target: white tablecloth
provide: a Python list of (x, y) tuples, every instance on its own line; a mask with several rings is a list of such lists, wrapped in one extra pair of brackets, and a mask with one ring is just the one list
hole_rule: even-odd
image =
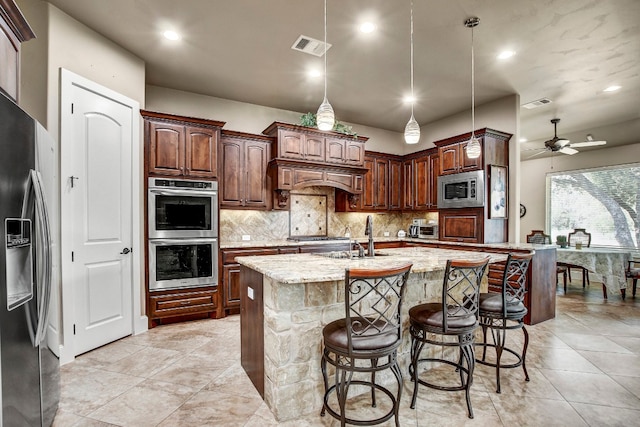
[(625, 272), (626, 267), (631, 255), (630, 250), (622, 250), (610, 248), (595, 248), (591, 247), (578, 250), (574, 248), (557, 248), (557, 262), (560, 263), (574, 264), (586, 268), (590, 273), (590, 278), (602, 282), (606, 287), (608, 291), (618, 292), (622, 289), (626, 289), (627, 283)]

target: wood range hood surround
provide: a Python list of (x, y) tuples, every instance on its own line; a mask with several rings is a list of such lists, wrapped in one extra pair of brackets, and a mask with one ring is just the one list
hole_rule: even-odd
[(364, 176), (367, 170), (364, 166), (365, 144), (368, 138), (359, 136), (355, 137), (332, 131), (323, 131), (302, 126), (278, 122), (274, 122), (262, 133), (276, 139), (276, 143), (272, 145), (272, 159), (269, 163), (269, 174), (274, 195), (274, 208), (284, 209), (288, 207), (290, 191), (313, 186), (327, 186), (350, 192), (350, 203), (356, 204), (363, 190)]

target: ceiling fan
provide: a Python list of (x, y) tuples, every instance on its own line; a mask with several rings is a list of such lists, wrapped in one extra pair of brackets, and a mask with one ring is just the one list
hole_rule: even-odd
[(550, 120), (554, 127), (554, 136), (552, 139), (545, 141), (545, 147), (534, 149), (535, 150), (543, 150), (530, 157), (531, 158), (544, 153), (545, 152), (559, 152), (564, 154), (573, 155), (579, 152), (575, 148), (594, 146), (602, 145), (606, 144), (606, 141), (600, 140), (598, 141), (594, 140), (592, 134), (587, 134), (587, 140), (582, 142), (571, 144), (569, 139), (563, 138), (557, 136), (557, 124), (560, 120), (559, 118), (555, 118)]

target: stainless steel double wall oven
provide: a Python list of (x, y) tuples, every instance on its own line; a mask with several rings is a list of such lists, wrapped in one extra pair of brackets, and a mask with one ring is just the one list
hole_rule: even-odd
[(202, 286), (212, 286), (217, 284), (218, 248), (218, 183), (214, 181), (200, 181), (181, 179), (154, 178), (149, 178), (148, 187), (149, 286), (150, 291)]

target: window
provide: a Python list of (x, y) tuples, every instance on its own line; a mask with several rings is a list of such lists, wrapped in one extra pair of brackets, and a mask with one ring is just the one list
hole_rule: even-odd
[(631, 248), (638, 248), (640, 239), (640, 219), (638, 215), (640, 210), (640, 164), (617, 166), (547, 174), (547, 204), (548, 208), (547, 227), (554, 242), (558, 235), (567, 235), (575, 228), (585, 228), (591, 235), (591, 245)]

